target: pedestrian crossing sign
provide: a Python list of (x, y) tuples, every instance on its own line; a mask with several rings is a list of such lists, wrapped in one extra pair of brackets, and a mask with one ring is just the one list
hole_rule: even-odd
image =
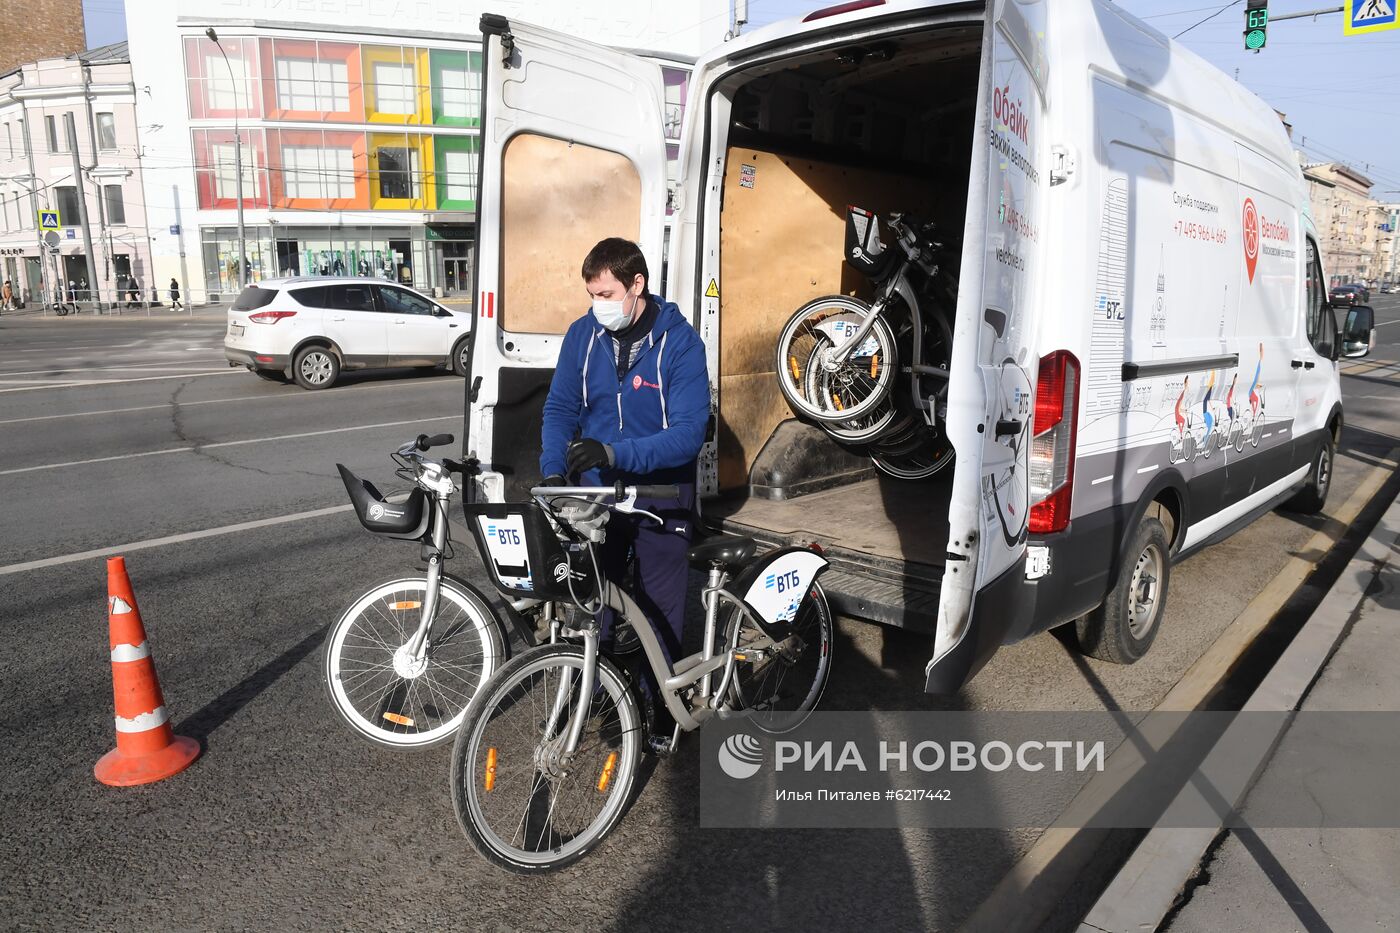
[(39, 228), (44, 231), (61, 229), (61, 221), (60, 212), (56, 210), (38, 210)]
[(1344, 26), (1344, 35), (1358, 35), (1394, 29), (1400, 24), (1397, 20), (1397, 0), (1346, 0)]

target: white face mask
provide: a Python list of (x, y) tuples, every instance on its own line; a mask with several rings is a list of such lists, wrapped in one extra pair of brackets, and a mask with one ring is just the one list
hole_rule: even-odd
[(633, 313), (640, 296), (632, 296), (629, 291), (628, 297), (634, 298), (631, 309), (626, 309), (627, 299), (613, 300), (594, 299), (592, 309), (594, 316), (605, 329), (615, 332), (625, 328), (632, 320)]

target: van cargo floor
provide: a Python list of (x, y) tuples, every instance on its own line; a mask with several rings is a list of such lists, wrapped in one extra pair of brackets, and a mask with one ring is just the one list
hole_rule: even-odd
[(899, 561), (942, 566), (945, 560), (948, 529), (947, 520), (951, 484), (945, 479), (917, 483), (880, 476), (853, 484), (781, 501), (731, 495), (704, 502), (706, 518), (721, 518), (726, 529), (739, 526), (761, 529), (792, 541), (816, 541), (824, 547), (835, 547)]
[(940, 586), (946, 554), (951, 476), (923, 482), (910, 482), (883, 476), (779, 502), (733, 493), (702, 502), (705, 523), (726, 532), (752, 535), (768, 546), (816, 542), (824, 548), (832, 564), (825, 583), (838, 611), (887, 624), (930, 630), (936, 619)]

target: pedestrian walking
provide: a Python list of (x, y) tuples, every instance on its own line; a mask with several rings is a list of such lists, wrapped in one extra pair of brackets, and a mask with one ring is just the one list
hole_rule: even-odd
[(128, 284), (128, 298), (127, 307), (132, 309), (140, 306), (140, 283), (138, 278), (134, 274), (129, 277)]
[(77, 289), (73, 280), (69, 280), (67, 284), (67, 299), (65, 303), (65, 310), (69, 310), (76, 313), (78, 309), (77, 300)]
[(14, 303), (13, 290), (11, 280), (6, 279), (0, 287), (0, 312), (9, 311), (14, 311)]
[(182, 310), (184, 306), (181, 301), (180, 294), (180, 287), (178, 281), (172, 277), (169, 290), (169, 294), (172, 310)]

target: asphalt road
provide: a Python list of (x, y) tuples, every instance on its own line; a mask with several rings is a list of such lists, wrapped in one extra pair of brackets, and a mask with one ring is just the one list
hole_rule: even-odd
[[(319, 651), (325, 628), (369, 584), (414, 567), (415, 547), (371, 537), (348, 512), (294, 517), (346, 503), (335, 462), (395, 488), (387, 453), (417, 432), (461, 431), (463, 384), (453, 376), (400, 371), (357, 377), (320, 394), (266, 382), (222, 364), (219, 318), (1, 319), (0, 330), (0, 595), (6, 640), (0, 655), (8, 718), (0, 751), (0, 929), (709, 929), (739, 926), (754, 929), (953, 929), (1037, 838), (1036, 831), (716, 831), (697, 828), (697, 742), (651, 770), (635, 804), (603, 850), (556, 877), (528, 880), (500, 874), (476, 859), (454, 822), (447, 783), (448, 749), (396, 756), (358, 742), (337, 722), (322, 692)], [(843, 621), (826, 705), (831, 708), (1146, 709), (1155, 705), (1215, 638), (1323, 523), (1277, 512), (1174, 569), (1168, 616), (1150, 656), (1130, 668), (1081, 659), (1050, 635), (1005, 648), (957, 700), (932, 700), (921, 693), (925, 638)], [(91, 766), (113, 743), (103, 560), (73, 554), (289, 516), (288, 521), (127, 551), (127, 560), (176, 729), (206, 745), (200, 762), (172, 780), (141, 788), (112, 790), (93, 781)], [(1344, 383), (1350, 421), (1337, 465), (1330, 509), (1343, 503), (1377, 459), (1398, 443), (1394, 413), (1400, 386), (1400, 362), (1400, 300), (1376, 296), (1379, 347)], [(451, 569), (485, 584), (469, 545)]]

